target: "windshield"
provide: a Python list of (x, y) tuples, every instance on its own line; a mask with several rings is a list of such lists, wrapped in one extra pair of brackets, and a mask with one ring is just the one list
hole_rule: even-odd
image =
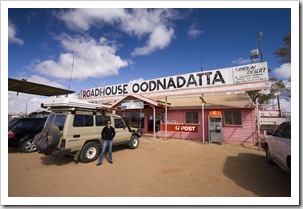
[(62, 130), (63, 130), (64, 125), (66, 117), (66, 114), (60, 113), (54, 113), (50, 114), (46, 122), (46, 125), (57, 125), (61, 131)]

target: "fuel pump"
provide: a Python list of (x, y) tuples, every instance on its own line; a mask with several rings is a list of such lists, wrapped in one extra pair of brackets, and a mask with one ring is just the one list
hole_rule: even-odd
[(208, 134), (209, 140), (209, 142), (217, 142), (222, 144), (223, 143), (223, 139), (222, 122), (222, 116), (221, 111), (210, 111), (208, 118), (209, 136)]

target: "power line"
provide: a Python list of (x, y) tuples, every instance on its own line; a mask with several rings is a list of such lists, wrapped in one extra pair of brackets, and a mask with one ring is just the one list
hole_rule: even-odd
[(87, 78), (88, 76), (83, 74), (77, 67), (78, 66), (74, 66), (77, 71), (78, 69), (78, 73), (79, 72), (84, 76), (82, 77), (86, 77), (84, 78), (94, 86), (98, 86), (95, 84)]
[(75, 64), (75, 56), (73, 52), (73, 57), (72, 66), (71, 73), (69, 81), (69, 85), (68, 89), (70, 90), (71, 81), (72, 79), (73, 69), (76, 68), (76, 70), (82, 74), (84, 78), (88, 80), (93, 86), (98, 86), (96, 85), (91, 81), (87, 78), (89, 76), (84, 75), (77, 67)]

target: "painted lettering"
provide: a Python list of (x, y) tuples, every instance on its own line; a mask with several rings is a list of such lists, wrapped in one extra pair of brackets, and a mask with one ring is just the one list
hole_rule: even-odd
[(111, 88), (110, 87), (106, 87), (105, 92), (106, 95), (110, 95), (111, 93)]
[(176, 86), (174, 82), (173, 78), (170, 78), (168, 83), (167, 88), (168, 89), (171, 87), (173, 87), (175, 90)]
[(177, 88), (181, 88), (185, 85), (186, 81), (186, 79), (184, 77), (180, 76), (178, 76), (177, 79)]
[(128, 84), (124, 84), (123, 87), (123, 94), (128, 94), (127, 88), (128, 86)]
[(149, 91), (154, 91), (157, 87), (157, 85), (155, 81), (154, 80), (150, 80), (152, 81), (149, 81)]
[(197, 84), (193, 74), (190, 74), (186, 88), (187, 87), (191, 86), (189, 85), (193, 85), (197, 86)]
[(166, 78), (165, 80), (164, 78), (162, 83), (158, 78), (157, 81), (157, 90), (161, 89), (160, 88), (160, 85), (162, 89), (165, 90), (166, 88)]
[(140, 88), (139, 89), (139, 84), (135, 83), (134, 85), (133, 83), (132, 89), (133, 93), (138, 93)]
[(142, 92), (146, 92), (148, 89), (148, 83), (147, 82), (143, 82), (142, 84), (141, 82), (140, 89)]
[(267, 68), (261, 68), (259, 69), (249, 70), (248, 69), (247, 74), (257, 74), (264, 73), (266, 69)]
[(206, 77), (206, 85), (210, 85), (210, 75), (212, 75), (212, 72), (204, 72), (206, 73), (202, 72), (204, 73), (199, 73), (195, 74), (199, 77), (199, 86), (202, 86), (203, 85), (202, 78), (205, 74)]
[(212, 84), (213, 85), (217, 82), (221, 82), (223, 85), (225, 82), (225, 80), (224, 80), (222, 75), (220, 71), (216, 71)]

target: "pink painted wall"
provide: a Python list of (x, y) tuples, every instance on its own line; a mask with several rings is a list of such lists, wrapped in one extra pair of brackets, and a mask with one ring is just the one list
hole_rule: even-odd
[[(255, 132), (256, 132), (255, 122), (254, 111), (253, 109), (242, 109), (242, 126), (225, 126), (223, 123), (223, 137), (224, 143), (240, 144), (243, 143), (254, 144), (256, 140)], [(198, 109), (199, 117), (199, 122), (198, 127), (198, 131), (194, 133), (184, 132), (177, 132), (167, 131), (167, 138), (178, 138), (194, 140), (203, 140), (202, 133), (202, 125), (201, 123), (202, 111)], [(196, 110), (169, 110), (168, 113), (168, 120), (175, 120), (177, 124), (185, 124), (185, 111), (198, 111)], [(204, 136), (205, 141), (208, 141), (208, 115), (211, 110), (206, 110), (204, 114), (204, 130), (205, 138)], [(161, 137), (165, 137), (165, 130), (161, 130), (156, 134)], [(222, 111), (224, 117), (224, 110), (220, 110)]]
[(247, 109), (243, 109), (242, 112), (242, 126), (223, 126), (223, 131), (224, 143), (242, 144), (243, 143), (251, 144), (255, 144), (256, 140), (256, 123), (254, 115), (254, 110)]

